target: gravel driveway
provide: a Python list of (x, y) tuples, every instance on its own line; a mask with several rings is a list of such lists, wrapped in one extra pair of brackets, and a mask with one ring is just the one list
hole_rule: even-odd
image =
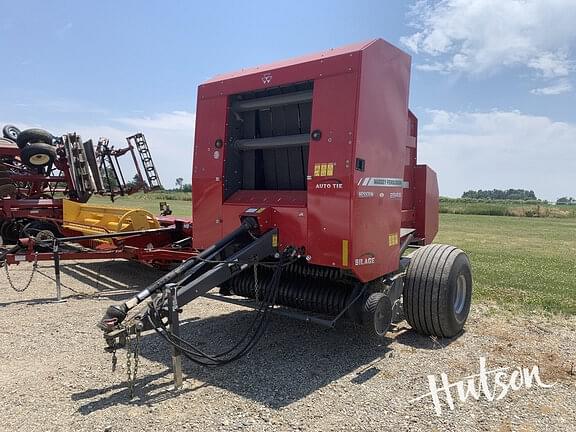
[[(360, 335), (352, 325), (342, 325), (338, 330), (329, 330), (276, 316), (258, 347), (239, 361), (220, 368), (207, 369), (184, 360), (185, 387), (178, 391), (171, 390), (170, 352), (156, 334), (143, 335), (136, 397), (131, 401), (125, 384), (126, 362), (124, 351), (120, 351), (117, 372), (111, 373), (111, 355), (103, 351), (104, 342), (95, 325), (108, 305), (124, 298), (162, 274), (132, 262), (114, 262), (67, 263), (63, 268), (65, 304), (49, 302), (54, 295), (53, 270), (48, 263), (42, 264), (30, 288), (22, 294), (9, 289), (4, 273), (0, 277), (0, 403), (2, 415), (0, 430), (51, 431), (306, 430), (347, 431), (351, 430), (524, 431), (576, 431), (576, 317), (543, 317), (537, 314), (519, 316), (490, 305), (475, 305), (464, 335), (454, 341), (434, 340), (416, 335), (403, 322), (391, 333), (388, 343), (377, 345)], [(511, 391), (500, 400), (490, 402), (484, 397), (455, 403), (453, 411), (442, 401), (442, 415), (436, 416), (431, 397), (409, 402), (430, 391), (427, 375), (447, 373), (451, 383), (479, 372), (479, 357), (485, 357), (489, 368), (539, 366), (542, 383), (555, 385), (551, 388), (535, 386)], [(233, 343), (251, 318), (252, 312), (235, 306), (201, 299), (184, 309), (183, 335), (209, 350)], [(24, 284), (32, 266), (25, 264), (10, 269), (16, 284)]]

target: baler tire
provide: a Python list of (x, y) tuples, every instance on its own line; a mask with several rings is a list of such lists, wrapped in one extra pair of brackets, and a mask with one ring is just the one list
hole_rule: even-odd
[(369, 294), (362, 307), (362, 321), (370, 336), (379, 339), (383, 339), (385, 336), (391, 323), (392, 317), (392, 305), (388, 296), (380, 292)]
[(468, 257), (462, 250), (450, 245), (433, 244), (418, 249), (413, 255), (407, 271), (403, 295), (403, 308), (408, 322), (415, 331), (424, 335), (446, 338), (451, 338), (461, 333), (470, 311), (472, 288), (471, 266)]
[(54, 136), (50, 133), (42, 129), (27, 129), (19, 133), (16, 143), (19, 148), (23, 149), (32, 143), (42, 143), (52, 145), (54, 140)]
[(53, 163), (57, 156), (55, 148), (49, 144), (37, 142), (37, 143), (30, 144), (20, 150), (21, 158), (23, 163), (33, 168), (39, 168), (44, 167)]
[(16, 142), (18, 137), (21, 132), (16, 126), (10, 125), (5, 125), (3, 128), (3, 137), (12, 141)]

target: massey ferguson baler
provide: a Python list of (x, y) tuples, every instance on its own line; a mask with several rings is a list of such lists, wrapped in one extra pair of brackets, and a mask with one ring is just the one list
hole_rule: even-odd
[[(355, 321), (377, 337), (385, 336), (391, 322), (404, 318), (418, 333), (450, 338), (460, 333), (469, 313), (472, 289), (470, 264), (464, 252), (452, 246), (431, 244), (438, 230), (438, 191), (435, 171), (417, 163), (417, 120), (408, 108), (410, 56), (381, 39), (287, 61), (219, 76), (198, 87), (196, 127), (193, 166), (193, 246), (200, 252), (123, 304), (110, 306), (100, 324), (112, 349), (128, 336), (152, 328), (193, 361), (210, 365), (226, 363), (247, 352), (262, 335), (269, 312), (279, 312), (331, 327), (340, 319)], [(237, 345), (220, 354), (205, 354), (177, 334), (178, 309), (201, 295), (233, 303), (254, 305), (260, 313)]]

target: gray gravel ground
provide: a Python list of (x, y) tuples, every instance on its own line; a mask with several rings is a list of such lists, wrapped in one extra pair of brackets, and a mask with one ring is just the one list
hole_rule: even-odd
[[(475, 305), (465, 333), (459, 339), (437, 341), (416, 335), (402, 322), (385, 344), (377, 345), (359, 335), (354, 326), (344, 325), (334, 331), (276, 316), (257, 349), (241, 360), (221, 368), (206, 369), (184, 361), (186, 376), (183, 390), (171, 390), (170, 352), (155, 334), (144, 335), (136, 396), (131, 402), (125, 385), (126, 371), (125, 353), (120, 352), (117, 372), (111, 373), (110, 355), (103, 351), (104, 342), (95, 325), (108, 305), (124, 298), (161, 274), (137, 264), (119, 261), (111, 262), (70, 263), (63, 267), (66, 303), (50, 303), (54, 293), (53, 269), (44, 262), (31, 287), (24, 294), (9, 290), (4, 273), (0, 275), (0, 431), (68, 431), (287, 430), (366, 431), (379, 430), (494, 431), (576, 431), (576, 317), (547, 318), (536, 314), (518, 316), (493, 306)], [(555, 384), (553, 388), (522, 388), (493, 403), (486, 400), (458, 402), (452, 412), (443, 404), (443, 416), (436, 416), (430, 399), (408, 402), (429, 391), (426, 375), (447, 372), (452, 382), (479, 372), (479, 356), (486, 356), (489, 368), (539, 365), (543, 382)], [(207, 349), (234, 341), (251, 318), (250, 310), (202, 299), (185, 308), (183, 335)], [(16, 283), (24, 283), (32, 266), (26, 264), (10, 268)]]

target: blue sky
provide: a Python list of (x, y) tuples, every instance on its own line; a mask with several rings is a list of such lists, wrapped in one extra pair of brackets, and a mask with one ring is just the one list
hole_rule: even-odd
[(170, 188), (176, 177), (190, 178), (196, 90), (199, 83), (217, 74), (381, 36), (414, 56), (410, 105), (420, 120), (420, 161), (431, 165), (438, 173), (442, 195), (457, 196), (469, 188), (532, 188), (540, 198), (551, 199), (576, 193), (576, 120), (574, 82), (576, 31), (576, 2), (572, 0), (550, 0), (334, 1), (208, 1), (110, 1), (88, 2), (66, 1), (1, 1), (0, 32), (0, 123), (13, 123), (21, 127), (40, 126), (59, 134), (77, 130), (84, 138), (106, 136), (119, 143), (126, 136), (140, 129), (147, 135), (164, 184)]

